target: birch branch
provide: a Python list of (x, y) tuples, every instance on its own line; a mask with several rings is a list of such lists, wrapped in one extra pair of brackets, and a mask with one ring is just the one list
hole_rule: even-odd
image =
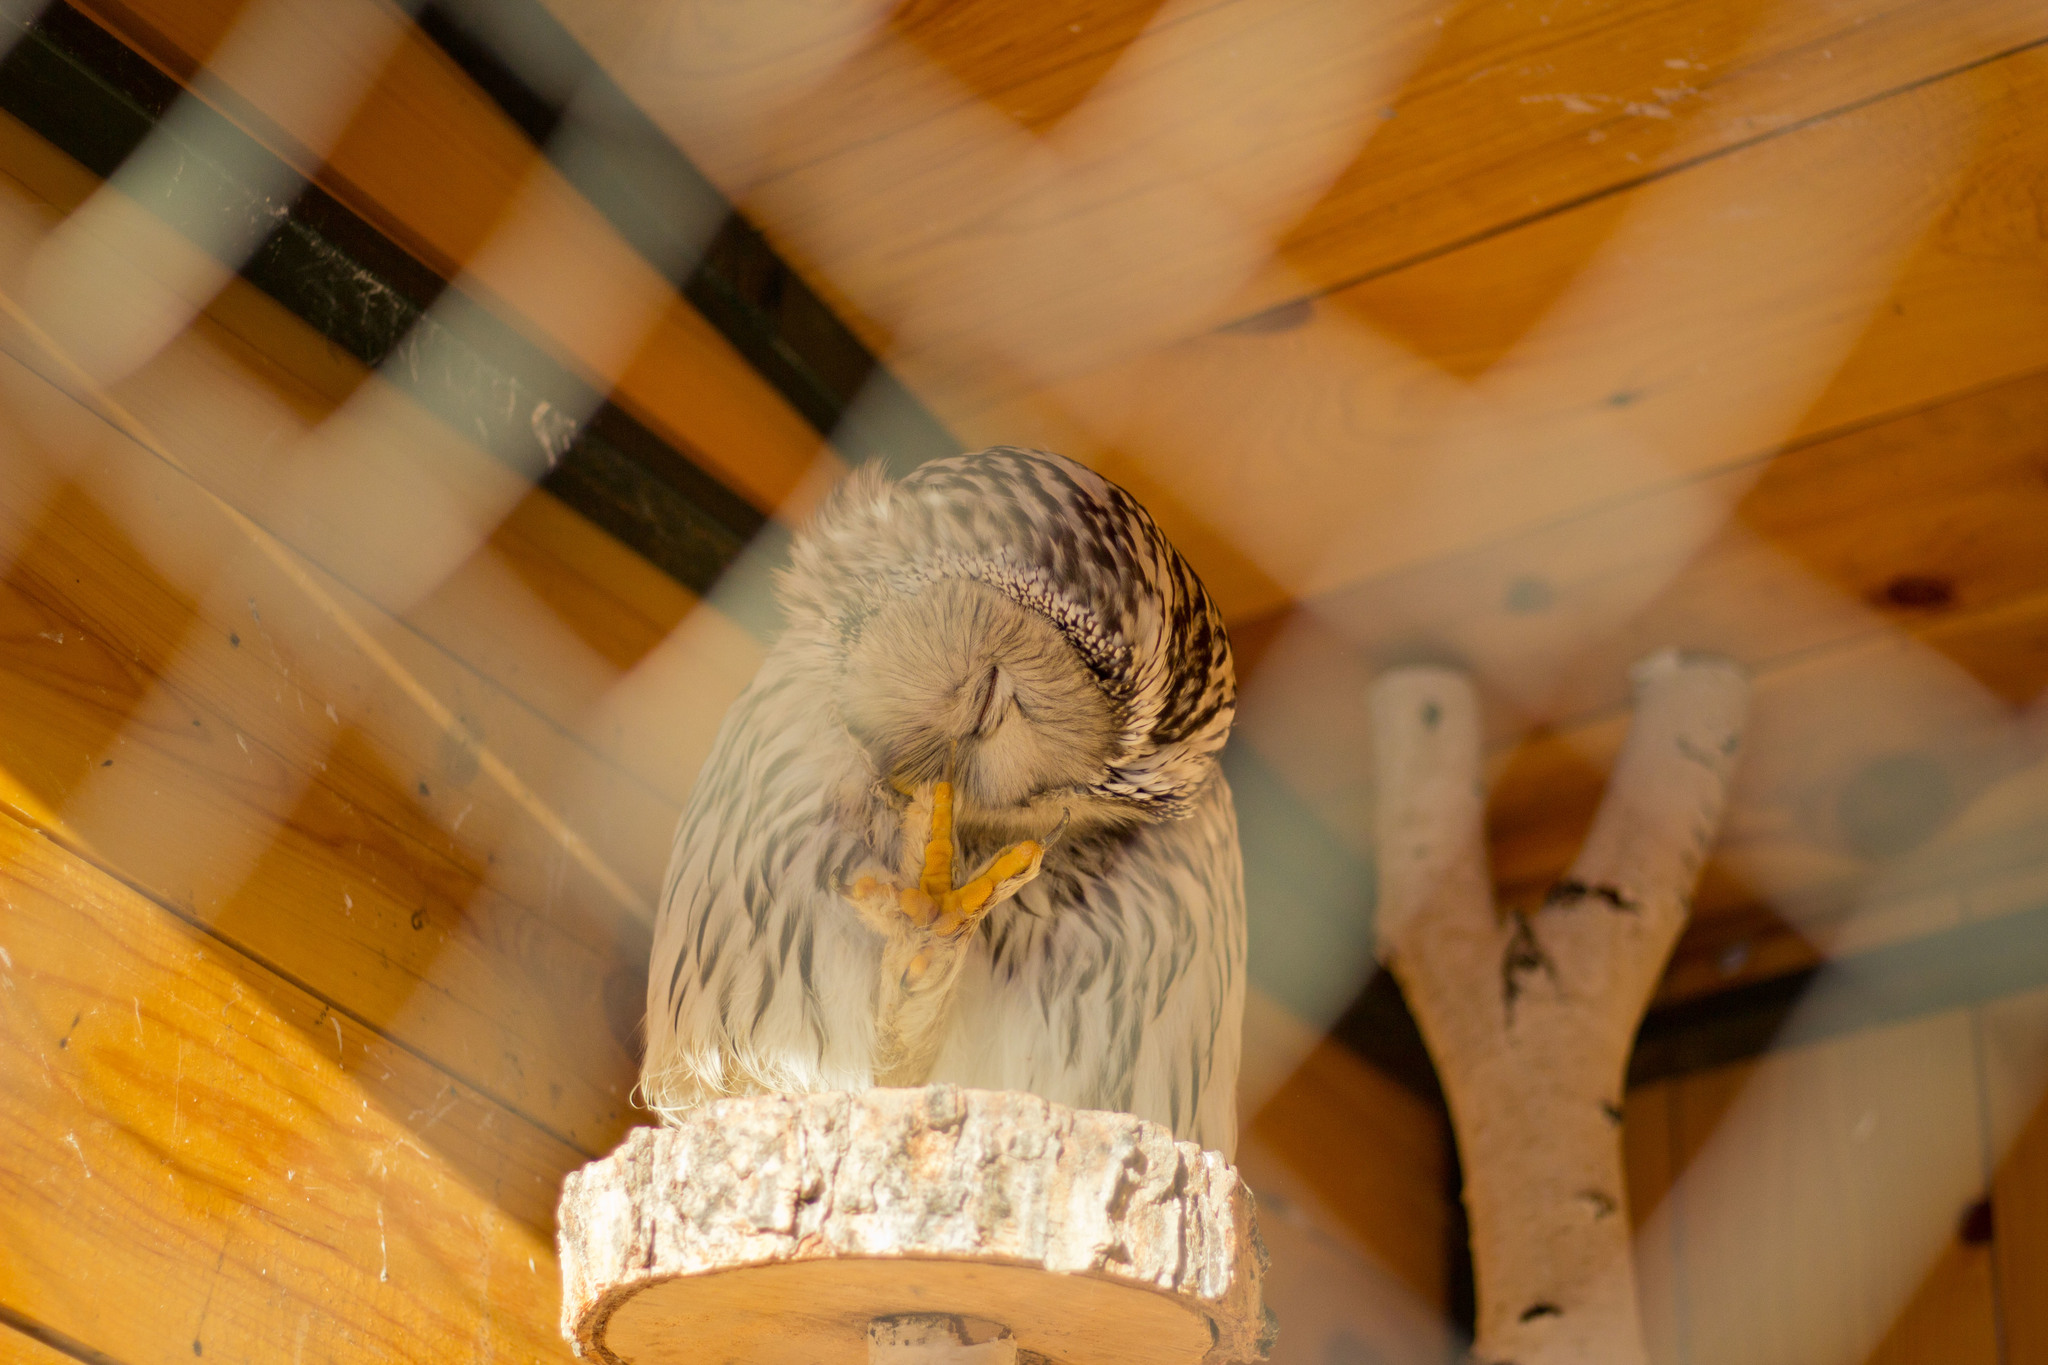
[(1666, 652), (1636, 666), (1634, 720), (1589, 837), (1570, 871), (1533, 911), (1502, 913), (1494, 906), (1485, 854), (1480, 733), (1476, 693), (1465, 674), (1440, 668), (1397, 669), (1376, 681), (1370, 700), (1378, 765), (1379, 954), (1403, 988), (1443, 1081), (1461, 1154), (1479, 1300), (1476, 1359), (1520, 1365), (1639, 1365), (1646, 1361), (1630, 1249), (1620, 1137), (1622, 1086), (1633, 1034), (1686, 919), (1700, 868), (1719, 826), (1747, 703), (1746, 678), (1733, 663)]

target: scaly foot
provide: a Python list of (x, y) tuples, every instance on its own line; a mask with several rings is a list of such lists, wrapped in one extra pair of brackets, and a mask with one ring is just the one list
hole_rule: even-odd
[(1045, 851), (1038, 841), (1026, 840), (1001, 851), (964, 884), (954, 886), (955, 855), (952, 784), (942, 780), (913, 799), (905, 820), (905, 862), (915, 884), (903, 886), (871, 876), (863, 876), (843, 890), (870, 926), (892, 940), (907, 937), (915, 941), (904, 969), (903, 985), (915, 986), (930, 971), (936, 947), (957, 947), (988, 912), (1037, 877)]

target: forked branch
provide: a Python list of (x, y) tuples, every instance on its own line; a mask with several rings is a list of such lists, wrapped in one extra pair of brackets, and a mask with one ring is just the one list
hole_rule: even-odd
[(1370, 696), (1378, 773), (1378, 952), (1399, 981), (1431, 1052), (1449, 1102), (1463, 1166), (1479, 1301), (1476, 1359), (1518, 1365), (1638, 1365), (1646, 1360), (1633, 1272), (1620, 1139), (1621, 1091), (1634, 1033), (1687, 917), (1701, 866), (1718, 830), (1745, 716), (1749, 688), (1732, 662), (1666, 651), (1636, 665), (1634, 719), (1589, 837), (1568, 874), (1534, 908), (1503, 913), (1493, 904), (1483, 831), (1484, 791), (1477, 698), (1469, 677), (1450, 669), (1409, 667), (1381, 676)]

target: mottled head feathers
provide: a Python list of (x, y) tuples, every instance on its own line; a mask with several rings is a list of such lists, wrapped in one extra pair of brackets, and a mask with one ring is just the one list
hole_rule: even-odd
[(981, 583), (1052, 622), (1091, 671), (1116, 713), (1119, 730), (1113, 757), (1092, 790), (1154, 819), (1183, 817), (1211, 775), (1234, 716), (1235, 686), (1231, 653), (1220, 615), (1193, 571), (1130, 494), (1079, 464), (1052, 453), (998, 447), (921, 466), (900, 481), (890, 481), (877, 465), (858, 470), (829, 497), (796, 543), (778, 587), (792, 630), (817, 635), (844, 654), (875, 611), (936, 581), (954, 578)]

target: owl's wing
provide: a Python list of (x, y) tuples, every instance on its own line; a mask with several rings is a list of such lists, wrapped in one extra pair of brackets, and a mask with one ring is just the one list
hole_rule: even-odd
[(871, 858), (860, 836), (830, 817), (827, 795), (842, 779), (846, 740), (829, 726), (804, 679), (782, 668), (772, 652), (761, 673), (728, 713), (679, 825), (655, 925), (647, 1003), (648, 1048), (641, 1081), (648, 1104), (658, 1110), (678, 1110), (721, 1094), (864, 1087), (871, 1074), (873, 996), (879, 946), (836, 890)]
[(1025, 1089), (1076, 1107), (1125, 1110), (1170, 1126), (1177, 1136), (1229, 1154), (1234, 1150), (1246, 948), (1242, 866), (1231, 794), (1220, 773), (1209, 783), (1190, 818), (1147, 826), (1104, 858), (1055, 864), (983, 925), (984, 950), (971, 957), (933, 1078), (986, 1087)]

